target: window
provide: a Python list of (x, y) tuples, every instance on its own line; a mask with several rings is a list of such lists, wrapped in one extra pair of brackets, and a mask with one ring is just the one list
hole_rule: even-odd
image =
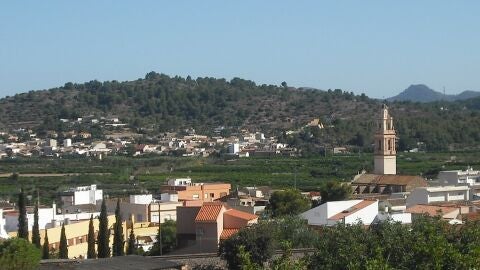
[(213, 198), (214, 197), (214, 193), (210, 193), (210, 197)]
[(388, 150), (392, 150), (391, 147), (392, 149), (391, 144), (391, 140), (388, 140)]
[(199, 195), (197, 194), (193, 194), (193, 199), (199, 199)]

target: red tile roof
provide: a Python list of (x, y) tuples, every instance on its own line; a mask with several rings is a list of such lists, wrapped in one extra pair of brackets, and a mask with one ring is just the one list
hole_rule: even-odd
[(223, 204), (214, 202), (215, 203), (204, 203), (200, 209), (195, 219), (196, 222), (200, 222), (215, 223), (222, 209), (223, 208), (224, 208)]
[(224, 214), (224, 215), (228, 215), (234, 217), (249, 221), (252, 220), (256, 219), (259, 217), (256, 215), (252, 214), (234, 209), (228, 209)]
[(439, 206), (433, 205), (426, 205), (418, 204), (420, 205), (415, 205), (408, 208), (406, 210), (407, 213), (420, 214), (426, 214), (431, 216), (444, 215), (452, 212), (458, 210), (458, 208), (456, 207)]
[(223, 229), (222, 233), (221, 234), (220, 239), (227, 239), (231, 237), (231, 236), (235, 234), (240, 230), (238, 229)]
[(340, 220), (362, 209), (376, 202), (376, 200), (364, 200), (347, 209), (329, 218), (329, 220)]

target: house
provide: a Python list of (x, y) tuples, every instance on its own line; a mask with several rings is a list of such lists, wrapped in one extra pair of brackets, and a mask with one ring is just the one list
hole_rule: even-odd
[(223, 203), (217, 202), (205, 202), (200, 206), (183, 206), (177, 208), (177, 239), (179, 247), (188, 248), (189, 252), (217, 252), (219, 243), (222, 239), (226, 239), (237, 233), (240, 229), (258, 222), (258, 216), (237, 210), (227, 208)]
[(462, 223), (456, 218), (461, 214), (461, 210), (459, 207), (432, 205), (418, 204), (407, 208), (406, 212), (411, 213), (413, 219), (417, 218), (424, 215), (431, 216), (431, 217), (438, 216), (445, 220), (451, 221), (454, 223)]
[(160, 220), (161, 224), (167, 220), (176, 220), (176, 210), (177, 206), (182, 206), (182, 202), (167, 201), (169, 202), (154, 200), (151, 194), (143, 194), (139, 195), (130, 195), (129, 198), (124, 198), (107, 200), (106, 203), (107, 211), (112, 213), (116, 210), (117, 200), (120, 200), (120, 210), (123, 220), (127, 221), (128, 220), (132, 222), (151, 222), (158, 223)]
[(476, 170), (474, 171), (472, 167), (468, 167), (465, 171), (461, 170), (440, 171), (438, 175), (439, 183), (447, 185), (470, 185), (468, 186), (476, 185), (480, 185), (480, 171)]
[(378, 200), (348, 200), (346, 201), (337, 201), (327, 202), (317, 207), (311, 209), (301, 214), (300, 217), (307, 220), (309, 225), (316, 226), (331, 226), (339, 223), (348, 224), (353, 224), (360, 222), (365, 225), (369, 225), (375, 221), (378, 213)]
[(178, 180), (187, 182), (180, 184), (174, 181), (169, 180), (166, 185), (161, 186), (161, 191), (163, 197), (165, 193), (171, 194), (177, 194), (179, 201), (198, 200), (210, 202), (216, 200), (229, 194), (231, 188), (231, 184), (225, 183), (192, 183), (191, 180), (186, 180), (190, 178), (185, 178), (185, 180)]
[(61, 193), (60, 197), (62, 202), (64, 206), (80, 205), (85, 204), (97, 204), (97, 201), (101, 201), (103, 198), (103, 191), (99, 189), (98, 190), (96, 185), (92, 185), (88, 186), (82, 186), (70, 189)]
[(419, 187), (414, 189), (406, 199), (406, 204), (407, 208), (419, 204), (424, 204), (439, 203), (457, 201), (468, 201), (470, 198), (470, 188), (467, 186), (441, 186), (437, 187)]

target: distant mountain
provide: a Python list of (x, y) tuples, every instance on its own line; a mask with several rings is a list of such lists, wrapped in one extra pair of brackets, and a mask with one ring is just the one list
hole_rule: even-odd
[(463, 100), (478, 97), (480, 96), (480, 92), (468, 90), (461, 93), (457, 95), (445, 95), (440, 92), (434, 90), (425, 85), (421, 84), (411, 85), (406, 89), (402, 92), (394, 97), (388, 98), (389, 101), (409, 101), (426, 103), (427, 102), (440, 101), (438, 100), (452, 101)]

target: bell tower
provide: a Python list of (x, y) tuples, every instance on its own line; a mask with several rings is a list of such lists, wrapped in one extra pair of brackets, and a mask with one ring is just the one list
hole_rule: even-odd
[(393, 123), (393, 118), (389, 114), (388, 107), (384, 104), (376, 120), (376, 129), (374, 137), (375, 146), (374, 147), (374, 173), (381, 175), (396, 175), (396, 134)]

